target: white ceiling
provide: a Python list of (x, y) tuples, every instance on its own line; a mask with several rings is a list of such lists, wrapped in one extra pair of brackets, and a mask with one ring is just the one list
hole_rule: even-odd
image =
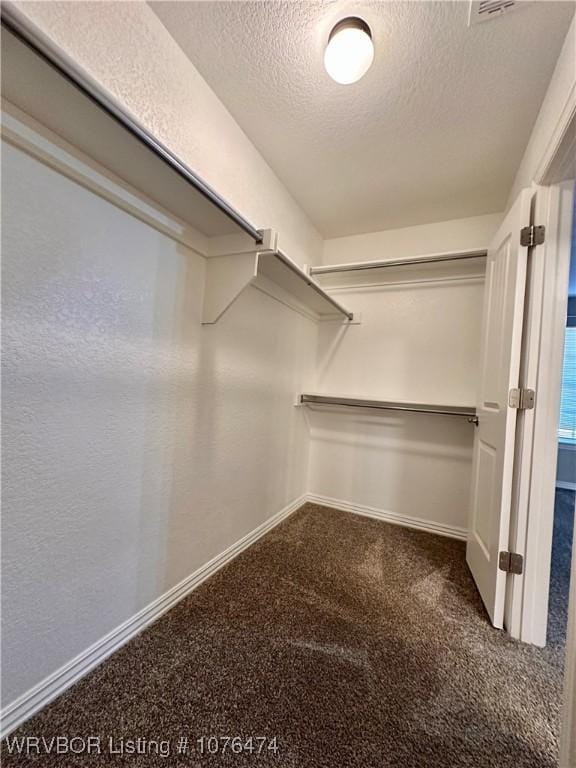
[[(504, 17), (467, 27), (468, 2), (267, 2), (152, 2), (155, 12), (324, 236), (333, 237), (502, 211), (574, 10), (572, 2), (533, 2), (517, 8)], [(374, 65), (361, 81), (348, 87), (335, 84), (323, 69), (323, 51), (329, 31), (337, 19), (355, 13), (362, 16), (372, 27), (376, 50)]]

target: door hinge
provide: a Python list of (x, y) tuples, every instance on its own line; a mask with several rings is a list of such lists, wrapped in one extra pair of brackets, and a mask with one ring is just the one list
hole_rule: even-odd
[(523, 570), (523, 556), (518, 554), (505, 551), (501, 551), (499, 554), (499, 569), (506, 572), (514, 574), (522, 574)]
[(509, 390), (509, 407), (521, 410), (533, 409), (535, 404), (535, 392), (533, 389), (523, 388), (514, 388)]
[(540, 226), (530, 225), (521, 229), (520, 236), (520, 243), (522, 246), (529, 247), (542, 244), (545, 242), (545, 226)]

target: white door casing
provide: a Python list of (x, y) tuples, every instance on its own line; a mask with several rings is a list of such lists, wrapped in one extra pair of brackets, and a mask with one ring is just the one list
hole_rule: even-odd
[(509, 389), (518, 387), (520, 366), (525, 287), (528, 249), (520, 244), (520, 230), (530, 223), (531, 190), (523, 190), (509, 211), (496, 234), (488, 251), (482, 329), (480, 378), (477, 402), (478, 427), (475, 432), (469, 529), (467, 548), (467, 561), (493, 625), (499, 628), (503, 627), (506, 582), (506, 573), (498, 568), (499, 552), (508, 548), (514, 462), (514, 450), (517, 410), (508, 405)]

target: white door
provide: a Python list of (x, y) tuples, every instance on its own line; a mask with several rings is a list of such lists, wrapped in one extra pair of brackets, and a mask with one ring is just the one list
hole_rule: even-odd
[(520, 245), (520, 230), (529, 224), (532, 191), (526, 189), (520, 195), (502, 223), (488, 250), (482, 329), (480, 381), (476, 407), (479, 422), (475, 435), (472, 476), (472, 490), (467, 550), (467, 561), (494, 627), (503, 628), (506, 579), (506, 573), (499, 569), (499, 552), (508, 550), (517, 409), (509, 407), (509, 390), (518, 387), (528, 249)]

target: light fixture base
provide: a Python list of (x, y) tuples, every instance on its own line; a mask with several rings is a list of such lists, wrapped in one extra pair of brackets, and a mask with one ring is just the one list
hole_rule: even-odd
[(333, 27), (328, 38), (328, 43), (339, 32), (346, 28), (352, 28), (360, 30), (367, 34), (370, 39), (372, 39), (372, 34), (369, 26), (361, 17), (350, 16), (342, 19)]

